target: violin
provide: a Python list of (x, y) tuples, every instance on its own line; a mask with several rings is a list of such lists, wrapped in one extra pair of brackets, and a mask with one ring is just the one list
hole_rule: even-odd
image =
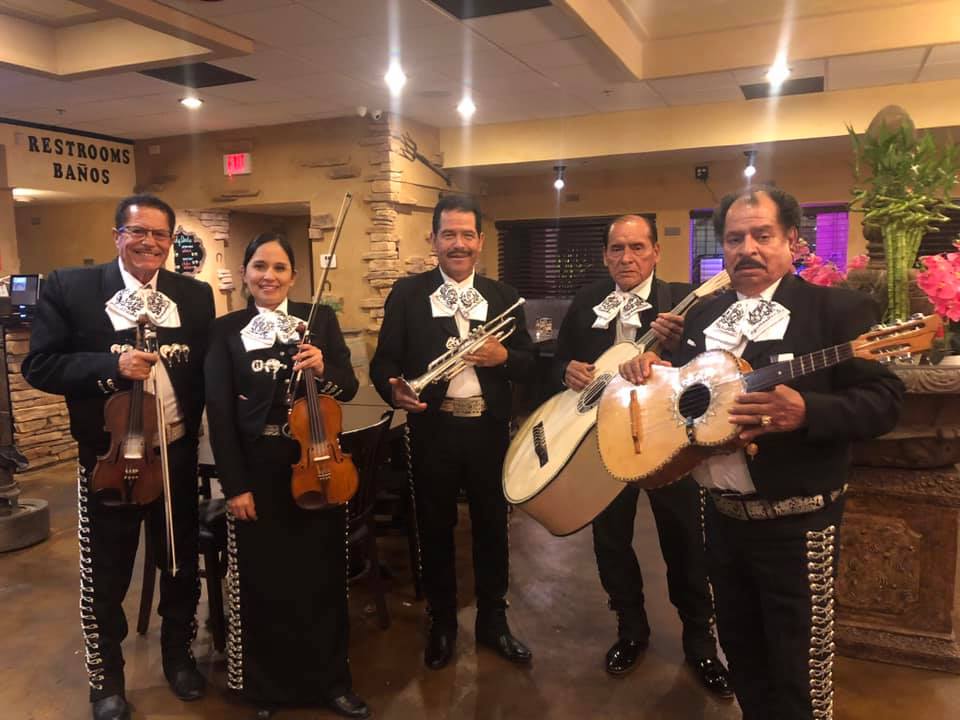
[[(155, 501), (163, 494), (163, 476), (160, 456), (153, 451), (159, 427), (154, 394), (144, 391), (144, 380), (134, 380), (131, 390), (116, 393), (107, 400), (104, 407), (104, 428), (111, 436), (108, 452), (99, 457), (91, 478), (91, 486), (106, 505), (145, 505)], [(156, 346), (156, 333), (144, 316), (137, 324), (135, 349), (146, 352), (154, 352), (150, 348)]]
[(339, 404), (332, 396), (320, 394), (317, 388), (313, 370), (308, 368), (303, 370), (306, 391), (304, 397), (297, 399), (290, 410), (288, 418), (289, 433), (300, 443), (300, 460), (293, 466), (291, 483), (294, 501), (303, 509), (321, 509), (329, 506), (346, 504), (358, 490), (358, 473), (350, 455), (342, 451), (339, 441), (339, 434), (342, 429), (342, 412)]
[[(319, 393), (316, 385), (315, 374), (310, 367), (290, 376), (286, 398), (289, 407), (288, 424), (290, 435), (300, 443), (300, 460), (293, 465), (291, 483), (294, 500), (302, 508), (312, 510), (348, 503), (357, 491), (359, 483), (357, 470), (349, 454), (343, 452), (338, 438), (342, 428), (342, 412), (339, 404), (333, 397)], [(321, 278), (306, 326), (302, 330), (302, 344), (310, 344), (310, 329), (326, 283), (329, 266), (326, 266)], [(345, 194), (329, 252), (334, 254), (352, 197), (350, 193)], [(302, 378), (305, 383), (304, 397), (294, 399), (297, 385)]]

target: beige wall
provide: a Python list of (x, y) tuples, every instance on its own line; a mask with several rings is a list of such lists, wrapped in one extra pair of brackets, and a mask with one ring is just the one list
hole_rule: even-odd
[(17, 243), (20, 256), (20, 273), (47, 273), (56, 268), (82, 265), (85, 258), (90, 258), (96, 263), (106, 262), (116, 256), (116, 248), (112, 238), (116, 202), (111, 200), (57, 204), (18, 203), (15, 210)]
[(241, 212), (233, 212), (230, 216), (230, 230), (231, 240), (226, 250), (222, 266), (232, 270), (237, 289), (232, 298), (234, 309), (240, 307), (245, 300), (240, 294), (242, 283), (239, 272), (246, 247), (250, 240), (262, 232), (278, 232), (285, 235), (293, 247), (298, 274), (294, 285), (289, 294), (290, 299), (299, 302), (310, 302), (312, 298), (310, 279), (310, 249), (307, 234), (310, 216), (278, 216)]
[[(363, 278), (365, 267), (361, 257), (367, 250), (368, 204), (365, 200), (370, 185), (364, 178), (370, 174), (369, 150), (359, 142), (368, 134), (368, 120), (357, 118), (338, 119), (263, 128), (251, 128), (198, 135), (156, 139), (136, 143), (138, 183), (159, 195), (176, 208), (179, 216), (185, 209), (229, 208), (235, 204), (251, 206), (279, 203), (307, 203), (312, 215), (330, 214), (335, 217), (346, 190), (354, 194), (353, 207), (346, 221), (337, 254), (338, 266), (330, 271), (331, 293), (345, 298), (344, 312), (340, 319), (344, 327), (363, 327), (366, 317), (359, 308), (359, 300), (370, 292)], [(238, 268), (243, 249), (255, 233), (249, 233), (242, 213), (231, 213), (231, 236), (227, 248), (216, 247), (240, 287)], [(223, 175), (222, 154), (241, 151), (253, 152), (253, 171), (252, 175), (229, 178)], [(309, 167), (305, 164), (340, 162), (356, 167), (358, 176), (332, 180), (330, 167)], [(302, 276), (296, 292), (309, 296), (309, 250), (296, 248)], [(220, 197), (228, 193), (256, 193), (230, 202)], [(314, 249), (327, 253), (332, 232)]]
[[(566, 188), (562, 194), (577, 193), (580, 201), (558, 203), (552, 174), (489, 178), (485, 180), (486, 194), (482, 199), (486, 214), (484, 259), (492, 274), (498, 274), (497, 259), (498, 244), (494, 223), (498, 220), (623, 214), (630, 212), (655, 212), (662, 246), (659, 274), (663, 279), (678, 281), (689, 281), (689, 210), (715, 207), (720, 196), (743, 185), (743, 162), (708, 162), (710, 170), (709, 188), (694, 178), (694, 163), (647, 165), (604, 171), (591, 171), (568, 168)], [(798, 153), (790, 152), (779, 158), (775, 151), (758, 160), (757, 182), (773, 181), (780, 187), (792, 193), (803, 203), (849, 201), (852, 182), (849, 153), (837, 150)], [(859, 216), (852, 214), (848, 252), (850, 257), (865, 251)], [(665, 228), (680, 227), (680, 236), (666, 236)]]

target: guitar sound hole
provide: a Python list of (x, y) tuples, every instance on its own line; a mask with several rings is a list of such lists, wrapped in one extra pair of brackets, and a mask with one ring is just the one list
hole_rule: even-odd
[(705, 385), (701, 383), (696, 383), (691, 385), (684, 389), (679, 398), (679, 409), (681, 416), (687, 419), (696, 419), (704, 415), (709, 407), (711, 396), (709, 388)]
[(577, 409), (579, 413), (583, 413), (592, 409), (599, 402), (606, 387), (612, 378), (612, 374), (606, 373), (598, 377), (583, 390), (579, 399)]

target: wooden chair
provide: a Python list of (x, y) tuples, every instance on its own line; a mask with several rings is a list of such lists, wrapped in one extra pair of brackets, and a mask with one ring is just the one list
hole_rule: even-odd
[(378, 488), (378, 475), (380, 467), (387, 459), (387, 446), (384, 440), (389, 430), (394, 411), (390, 410), (382, 414), (380, 421), (372, 425), (343, 433), (341, 437), (341, 445), (344, 451), (350, 453), (359, 475), (359, 488), (348, 507), (349, 529), (348, 540), (352, 557), (362, 557), (366, 567), (355, 579), (365, 576), (369, 579), (375, 598), (380, 628), (389, 628), (390, 620), (385, 598), (385, 583), (380, 567), (374, 511)]
[[(199, 523), (199, 552), (204, 561), (199, 575), (206, 580), (210, 631), (213, 638), (214, 647), (222, 653), (225, 649), (226, 635), (221, 582), (224, 574), (223, 554), (226, 548), (226, 534), (225, 501), (221, 498), (211, 498), (211, 478), (217, 477), (215, 465), (201, 464), (198, 468), (200, 488)], [(144, 523), (144, 567), (137, 627), (137, 633), (144, 636), (148, 632), (153, 606), (153, 598), (156, 585), (156, 549)]]

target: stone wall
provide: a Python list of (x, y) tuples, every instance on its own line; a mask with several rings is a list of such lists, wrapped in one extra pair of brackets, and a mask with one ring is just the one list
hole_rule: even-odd
[(77, 457), (77, 445), (70, 435), (68, 415), (66, 405), (62, 396), (48, 394), (35, 389), (26, 383), (20, 372), (21, 363), (29, 348), (29, 329), (15, 329), (6, 331), (6, 348), (8, 368), (8, 377), (14, 422), (14, 439), (16, 447), (26, 456), (30, 464), (29, 469), (33, 470)]

